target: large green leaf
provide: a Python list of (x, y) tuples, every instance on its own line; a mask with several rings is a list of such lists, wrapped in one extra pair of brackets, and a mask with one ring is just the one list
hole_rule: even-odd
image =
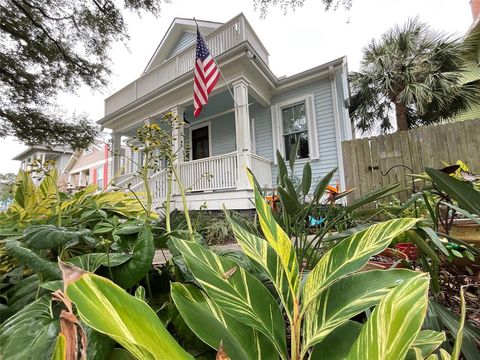
[(3, 323), (0, 327), (0, 346), (2, 358), (8, 360), (36, 360), (40, 357), (49, 358), (54, 351), (57, 335), (60, 329), (59, 321), (53, 317), (51, 299), (51, 295), (45, 295), (18, 312)]
[(403, 283), (396, 287), (380, 301), (379, 305), (374, 310), (352, 347), (347, 359), (352, 360), (399, 360), (404, 359), (410, 347), (417, 337), (422, 325), (427, 310), (429, 278), (426, 274), (418, 274), (418, 276)]
[(33, 274), (19, 281), (5, 291), (2, 291), (2, 294), (7, 300), (8, 309), (1, 311), (1, 315), (2, 321), (18, 312), (31, 303), (33, 303), (38, 297), (43, 295), (46, 292), (42, 289), (38, 289), (39, 283), (38, 274)]
[(71, 265), (60, 263), (64, 276), (64, 282), (66, 286), (66, 294), (75, 305), (82, 321), (95, 330), (109, 336), (120, 344), (138, 359), (153, 359), (157, 360), (182, 359), (193, 359), (174, 339), (165, 328), (153, 310), (144, 302), (130, 295), (126, 291), (107, 279), (84, 271)]
[(262, 283), (230, 259), (223, 258), (195, 243), (172, 238), (174, 245), (181, 253), (188, 267), (195, 278), (212, 301), (224, 312), (234, 317), (239, 321), (260, 331), (272, 342), (282, 358), (286, 358), (286, 346), (284, 320), (279, 308), (270, 292), (264, 287)]
[(223, 342), (224, 349), (230, 357), (234, 360), (240, 359), (245, 360), (257, 359), (261, 360), (266, 359), (278, 359), (277, 353), (271, 342), (267, 340), (263, 334), (240, 322), (232, 316), (222, 311), (214, 302), (210, 300), (206, 293), (191, 285), (185, 285), (178, 283), (173, 283), (171, 290), (171, 294), (176, 306), (183, 318), (194, 333), (203, 341), (213, 348), (218, 349), (220, 343)]
[(112, 253), (108, 254), (104, 253), (90, 253), (81, 255), (68, 259), (67, 262), (89, 272), (94, 272), (101, 266), (106, 266), (115, 267), (123, 264), (130, 259), (133, 255), (121, 253)]
[[(267, 241), (275, 251), (283, 268), (286, 275), (289, 286), (292, 293), (292, 298), (297, 298), (299, 286), (299, 266), (292, 241), (281, 227), (275, 220), (270, 207), (267, 203), (261, 196), (258, 189), (254, 188), (255, 198), (255, 204), (261, 228)], [(253, 174), (248, 170), (248, 175), (251, 183), (253, 186)]]
[(396, 219), (376, 224), (343, 240), (333, 248), (326, 252), (308, 276), (303, 287), (303, 310), (305, 311), (316, 297), (329, 286), (340, 278), (359, 270), (365, 265), (370, 257), (383, 251), (395, 237), (414, 226), (418, 219)]
[(308, 193), (309, 193), (311, 185), (312, 177), (312, 172), (311, 168), (310, 163), (307, 162), (304, 166), (303, 170), (302, 179), (302, 192), (305, 197)]
[(88, 229), (80, 231), (61, 228), (59, 228), (53, 225), (40, 225), (36, 226), (31, 226), (26, 229), (23, 234), (24, 240), (30, 249), (48, 249), (55, 248), (70, 241), (91, 234)]
[(274, 286), (290, 320), (293, 313), (293, 295), (284, 269), (277, 254), (271, 245), (265, 240), (253, 234), (245, 229), (240, 222), (227, 214), (229, 222), (232, 227), (236, 240), (241, 247), (244, 253), (256, 264), (258, 269), (270, 279)]
[(58, 279), (61, 277), (59, 268), (56, 263), (47, 260), (42, 258), (36, 253), (30, 249), (24, 246), (18, 241), (10, 239), (11, 240), (4, 240), (5, 248), (8, 254), (16, 258), (19, 263), (26, 265), (32, 270), (37, 273), (41, 273), (46, 277), (54, 279)]
[(351, 347), (360, 333), (363, 325), (354, 321), (349, 320), (336, 328), (320, 343), (314, 346), (309, 360), (343, 360), (347, 357)]
[(356, 315), (376, 305), (394, 287), (408, 280), (418, 276), (418, 273), (409, 270), (397, 269), (387, 271), (381, 270), (370, 271), (354, 274), (341, 279), (323, 291), (313, 303), (306, 313), (304, 324), (304, 354), (308, 348), (323, 340), (331, 331)]
[(134, 245), (132, 252), (132, 257), (125, 263), (112, 269), (114, 281), (121, 286), (125, 288), (129, 288), (137, 284), (147, 273), (152, 267), (152, 263), (155, 252), (155, 248), (153, 238), (153, 234), (149, 226), (145, 226), (139, 233)]
[(471, 183), (458, 180), (451, 176), (435, 169), (426, 167), (425, 170), (432, 180), (437, 188), (445, 192), (458, 202), (459, 206), (472, 213), (480, 216), (480, 192), (475, 189)]

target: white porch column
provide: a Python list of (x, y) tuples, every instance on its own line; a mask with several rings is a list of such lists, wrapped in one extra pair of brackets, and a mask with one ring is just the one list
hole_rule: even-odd
[(243, 80), (239, 80), (233, 83), (233, 90), (235, 102), (235, 118), (236, 140), (236, 145), (238, 157), (238, 171), (239, 171), (237, 184), (237, 188), (251, 188), (246, 172), (246, 168), (251, 168), (251, 145), (250, 122), (248, 102), (248, 83)]
[(123, 136), (119, 133), (114, 133), (116, 132), (112, 133), (112, 155), (113, 159), (112, 164), (112, 179), (120, 174), (120, 168), (121, 146), (121, 136)]

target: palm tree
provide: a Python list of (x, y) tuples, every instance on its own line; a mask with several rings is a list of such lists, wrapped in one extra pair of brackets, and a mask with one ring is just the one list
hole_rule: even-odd
[(407, 130), (417, 126), (446, 121), (453, 116), (469, 109), (480, 97), (480, 91), (471, 85), (460, 85), (463, 63), (461, 41), (434, 31), (416, 18), (408, 21), (403, 27), (396, 26), (383, 35), (379, 41), (373, 40), (364, 48), (360, 71), (350, 73), (351, 95), (350, 112), (358, 128), (364, 131), (371, 130), (378, 122), (384, 131), (392, 128), (393, 108), (398, 130)]

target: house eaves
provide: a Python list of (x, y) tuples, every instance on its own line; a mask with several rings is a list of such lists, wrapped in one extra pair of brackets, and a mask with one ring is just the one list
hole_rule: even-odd
[[(180, 76), (147, 94), (141, 97), (97, 121), (97, 124), (103, 127), (107, 127), (113, 120), (126, 114), (142, 106), (146, 103), (156, 99), (180, 87), (184, 86), (190, 82), (193, 83), (193, 69), (188, 72)], [(239, 58), (247, 56), (247, 51), (251, 49), (246, 41), (244, 41), (228, 51), (218, 56), (216, 60), (220, 67), (225, 66), (226, 64)]]
[(31, 146), (25, 150), (15, 156), (12, 160), (16, 160), (20, 161), (26, 158), (27, 156), (28, 155), (33, 154), (37, 152), (43, 152), (51, 154), (59, 154), (57, 155), (66, 154), (70, 154), (74, 152), (72, 150), (57, 148), (50, 148), (39, 146)]

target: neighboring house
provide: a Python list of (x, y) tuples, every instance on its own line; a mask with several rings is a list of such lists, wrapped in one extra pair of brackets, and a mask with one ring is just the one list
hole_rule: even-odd
[[(464, 55), (466, 62), (466, 69), (465, 74), (462, 80), (462, 84), (468, 84), (466, 83), (475, 84), (480, 90), (480, 0), (471, 0), (471, 5), (473, 20), (473, 22), (463, 39), (464, 44), (468, 46), (468, 50)], [(480, 119), (480, 104), (475, 104), (470, 110), (455, 117), (455, 120), (461, 120)]]
[[(44, 146), (31, 146), (13, 158), (13, 160), (21, 161), (20, 169), (27, 171), (31, 171), (35, 169), (35, 165), (43, 165), (50, 161), (54, 161), (57, 168), (60, 174), (64, 174), (64, 170), (69, 160), (73, 153), (72, 149), (58, 147), (48, 148)], [(67, 184), (66, 176), (60, 175), (59, 180), (59, 185), (63, 187)], [(42, 175), (38, 173), (34, 173), (34, 180), (38, 182), (42, 179)]]
[[(183, 183), (189, 190), (187, 201), (191, 209), (200, 209), (205, 203), (208, 209), (221, 209), (223, 205), (232, 209), (251, 209), (253, 195), (244, 167), (252, 168), (261, 186), (269, 190), (274, 187), (278, 173), (275, 154), (278, 149), (283, 155), (288, 153), (295, 139), (300, 139), (300, 152), (295, 173), (301, 177), (301, 170), (306, 162), (311, 162), (314, 183), (333, 168), (339, 167), (334, 183), (338, 181), (343, 189), (344, 183), (341, 141), (352, 139), (352, 130), (348, 114), (347, 63), (343, 57), (289, 77), (276, 77), (269, 68), (269, 54), (244, 16), (240, 14), (226, 23), (198, 21), (199, 27), (233, 94), (234, 100), (221, 77), (198, 119), (193, 118), (193, 67), (195, 59), (195, 22), (190, 19), (175, 18), (140, 77), (105, 100), (105, 116), (97, 123), (112, 130), (113, 149), (118, 149), (123, 141), (135, 135), (136, 129), (147, 123), (157, 122), (162, 114), (169, 112), (187, 120), (189, 124), (174, 128), (175, 135), (183, 135), (188, 145), (187, 161), (183, 161), (184, 156), (179, 156), (178, 168)], [(161, 206), (166, 194), (166, 171), (162, 170), (152, 175), (150, 179), (157, 207)], [(141, 191), (144, 185), (136, 178), (125, 175), (122, 184), (133, 183), (133, 190)], [(121, 168), (120, 157), (115, 157), (112, 165), (114, 174)], [(288, 44), (285, 43), (286, 55), (293, 63), (299, 54), (288, 53)], [(180, 207), (180, 196), (176, 192), (173, 196), (174, 207)], [(141, 159), (141, 150), (132, 154), (133, 159)], [(182, 149), (182, 144), (175, 141), (174, 150)], [(127, 172), (135, 173), (135, 165), (131, 165)]]
[[(113, 157), (109, 149), (108, 143), (103, 140), (98, 140), (85, 149), (79, 150), (72, 154), (64, 170), (68, 177), (68, 184), (70, 189), (79, 189), (91, 184), (97, 184), (99, 190), (106, 189), (113, 177), (112, 166)], [(122, 147), (122, 155), (125, 154), (125, 147)], [(117, 175), (123, 174), (122, 168)], [(122, 156), (122, 161), (124, 161), (124, 156)]]

